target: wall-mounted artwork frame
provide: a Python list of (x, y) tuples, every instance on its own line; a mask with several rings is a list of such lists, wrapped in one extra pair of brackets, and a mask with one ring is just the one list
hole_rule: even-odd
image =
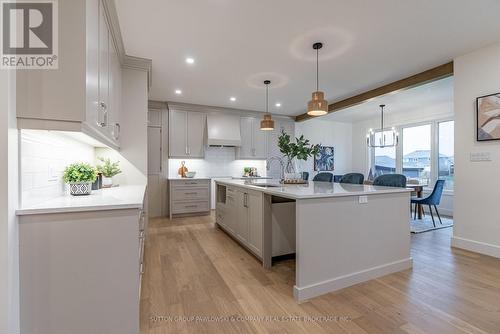
[(500, 140), (500, 92), (479, 97), (476, 100), (476, 141), (489, 141)]
[(334, 169), (334, 147), (328, 146), (320, 146), (319, 151), (319, 152), (314, 158), (314, 170), (317, 171), (333, 171)]

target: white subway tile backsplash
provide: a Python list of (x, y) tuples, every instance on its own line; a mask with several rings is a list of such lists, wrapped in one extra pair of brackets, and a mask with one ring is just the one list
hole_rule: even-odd
[(20, 148), (22, 203), (28, 205), (42, 201), (63, 194), (67, 190), (61, 177), (66, 166), (72, 163), (79, 162), (84, 162), (94, 164), (95, 154), (95, 150), (93, 146), (77, 141), (61, 133), (49, 131), (37, 130), (21, 130)]
[(221, 147), (208, 147), (205, 152), (205, 159), (169, 159), (169, 177), (176, 177), (177, 173), (182, 161), (186, 161), (186, 166), (188, 170), (197, 172), (197, 176), (206, 177), (216, 177), (239, 176), (243, 175), (243, 167), (256, 167), (260, 176), (266, 176), (266, 164), (264, 160), (235, 160), (235, 148)]

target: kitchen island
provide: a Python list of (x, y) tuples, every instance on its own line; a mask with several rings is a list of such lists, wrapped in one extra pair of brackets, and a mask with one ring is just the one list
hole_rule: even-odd
[(275, 242), (281, 250), (288, 248), (296, 255), (296, 279), (294, 289), (294, 297), (300, 301), (385, 275), (410, 268), (412, 264), (410, 253), (409, 202), (410, 190), (403, 188), (381, 187), (369, 185), (357, 185), (322, 182), (311, 182), (299, 185), (283, 185), (275, 180), (260, 181), (226, 180), (216, 180), (216, 220), (217, 224), (262, 261), (265, 268), (271, 268), (277, 250)]

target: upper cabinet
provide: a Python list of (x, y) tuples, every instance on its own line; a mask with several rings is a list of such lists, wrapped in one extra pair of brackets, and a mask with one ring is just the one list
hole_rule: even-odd
[(237, 148), (237, 159), (266, 159), (267, 155), (267, 131), (260, 130), (260, 119), (253, 117), (241, 117), (241, 147)]
[(176, 110), (169, 110), (169, 157), (174, 158), (204, 158), (204, 146), (206, 118), (206, 114), (199, 112), (195, 112)]
[(80, 131), (85, 133), (107, 145), (115, 148), (119, 148), (120, 126), (121, 82), (121, 69), (120, 54), (115, 41), (120, 40), (111, 32), (109, 18), (109, 3), (103, 0), (62, 1), (58, 2), (59, 18), (59, 68), (54, 70), (39, 70), (17, 71), (17, 106), (18, 128), (25, 128), (70, 131)]

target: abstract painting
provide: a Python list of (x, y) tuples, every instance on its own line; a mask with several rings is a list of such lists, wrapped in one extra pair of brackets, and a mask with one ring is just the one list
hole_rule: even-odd
[(334, 169), (334, 147), (322, 146), (320, 146), (319, 153), (315, 156), (314, 161), (314, 170), (317, 171), (333, 171)]
[(500, 140), (500, 93), (483, 96), (476, 99), (477, 113), (477, 141)]

